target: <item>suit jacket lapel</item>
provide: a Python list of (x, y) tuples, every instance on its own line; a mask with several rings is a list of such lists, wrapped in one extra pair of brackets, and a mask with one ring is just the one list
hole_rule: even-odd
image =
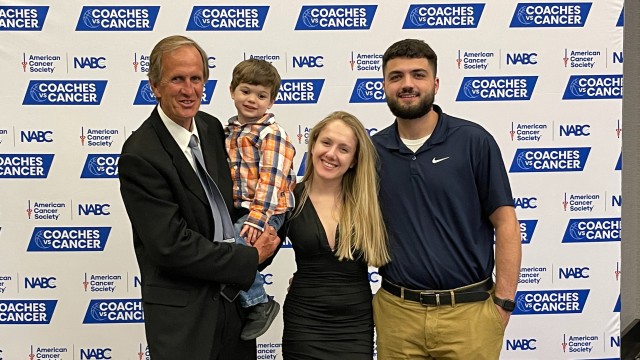
[[(198, 177), (193, 168), (163, 123), (156, 109), (155, 108), (151, 115), (151, 122), (157, 134), (160, 141), (170, 157), (171, 157), (179, 177), (182, 179), (187, 189), (194, 193), (204, 204), (208, 204), (207, 196)], [(197, 126), (201, 126), (199, 122)]]

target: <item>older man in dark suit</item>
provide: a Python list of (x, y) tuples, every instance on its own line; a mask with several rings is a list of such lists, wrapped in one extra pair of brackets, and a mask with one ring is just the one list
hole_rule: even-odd
[[(199, 110), (205, 83), (209, 74), (206, 54), (198, 44), (184, 36), (170, 36), (160, 41), (153, 49), (150, 58), (149, 82), (159, 103), (150, 116), (125, 142), (119, 162), (121, 193), (132, 226), (135, 251), (141, 275), (145, 328), (151, 358), (155, 360), (200, 359), (256, 359), (256, 341), (241, 341), (240, 336), (244, 315), (238, 301), (233, 298), (238, 289), (249, 289), (260, 264), (266, 264), (278, 246), (279, 240), (272, 228), (267, 231), (250, 247), (217, 240), (223, 225), (219, 219), (233, 213), (231, 181), (221, 124), (216, 118)], [(189, 143), (194, 136), (199, 144), (208, 173), (224, 199), (219, 201), (218, 221), (214, 221), (216, 211), (198, 175), (198, 166)]]

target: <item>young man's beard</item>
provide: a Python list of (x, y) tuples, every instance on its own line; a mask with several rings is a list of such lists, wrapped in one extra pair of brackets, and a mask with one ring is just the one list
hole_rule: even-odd
[(427, 98), (421, 100), (419, 104), (415, 106), (409, 106), (405, 107), (401, 106), (397, 99), (393, 100), (387, 97), (387, 103), (389, 108), (393, 115), (401, 119), (407, 119), (407, 120), (420, 118), (428, 113), (432, 108), (434, 100), (434, 96), (427, 96)]

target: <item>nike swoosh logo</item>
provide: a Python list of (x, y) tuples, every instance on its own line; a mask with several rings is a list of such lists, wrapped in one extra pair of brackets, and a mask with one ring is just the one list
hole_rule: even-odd
[(432, 160), (432, 163), (435, 164), (436, 164), (442, 161), (449, 159), (449, 157), (439, 158), (441, 159), (436, 159), (436, 158), (435, 156)]

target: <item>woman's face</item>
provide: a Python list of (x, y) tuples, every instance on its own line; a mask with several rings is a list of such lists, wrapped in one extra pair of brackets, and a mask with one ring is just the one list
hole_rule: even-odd
[(355, 158), (357, 147), (357, 140), (354, 131), (347, 125), (342, 120), (336, 119), (327, 124), (320, 132), (312, 150), (312, 160), (314, 167), (314, 178), (318, 180), (331, 181), (341, 181), (343, 176), (349, 169), (355, 165)]

